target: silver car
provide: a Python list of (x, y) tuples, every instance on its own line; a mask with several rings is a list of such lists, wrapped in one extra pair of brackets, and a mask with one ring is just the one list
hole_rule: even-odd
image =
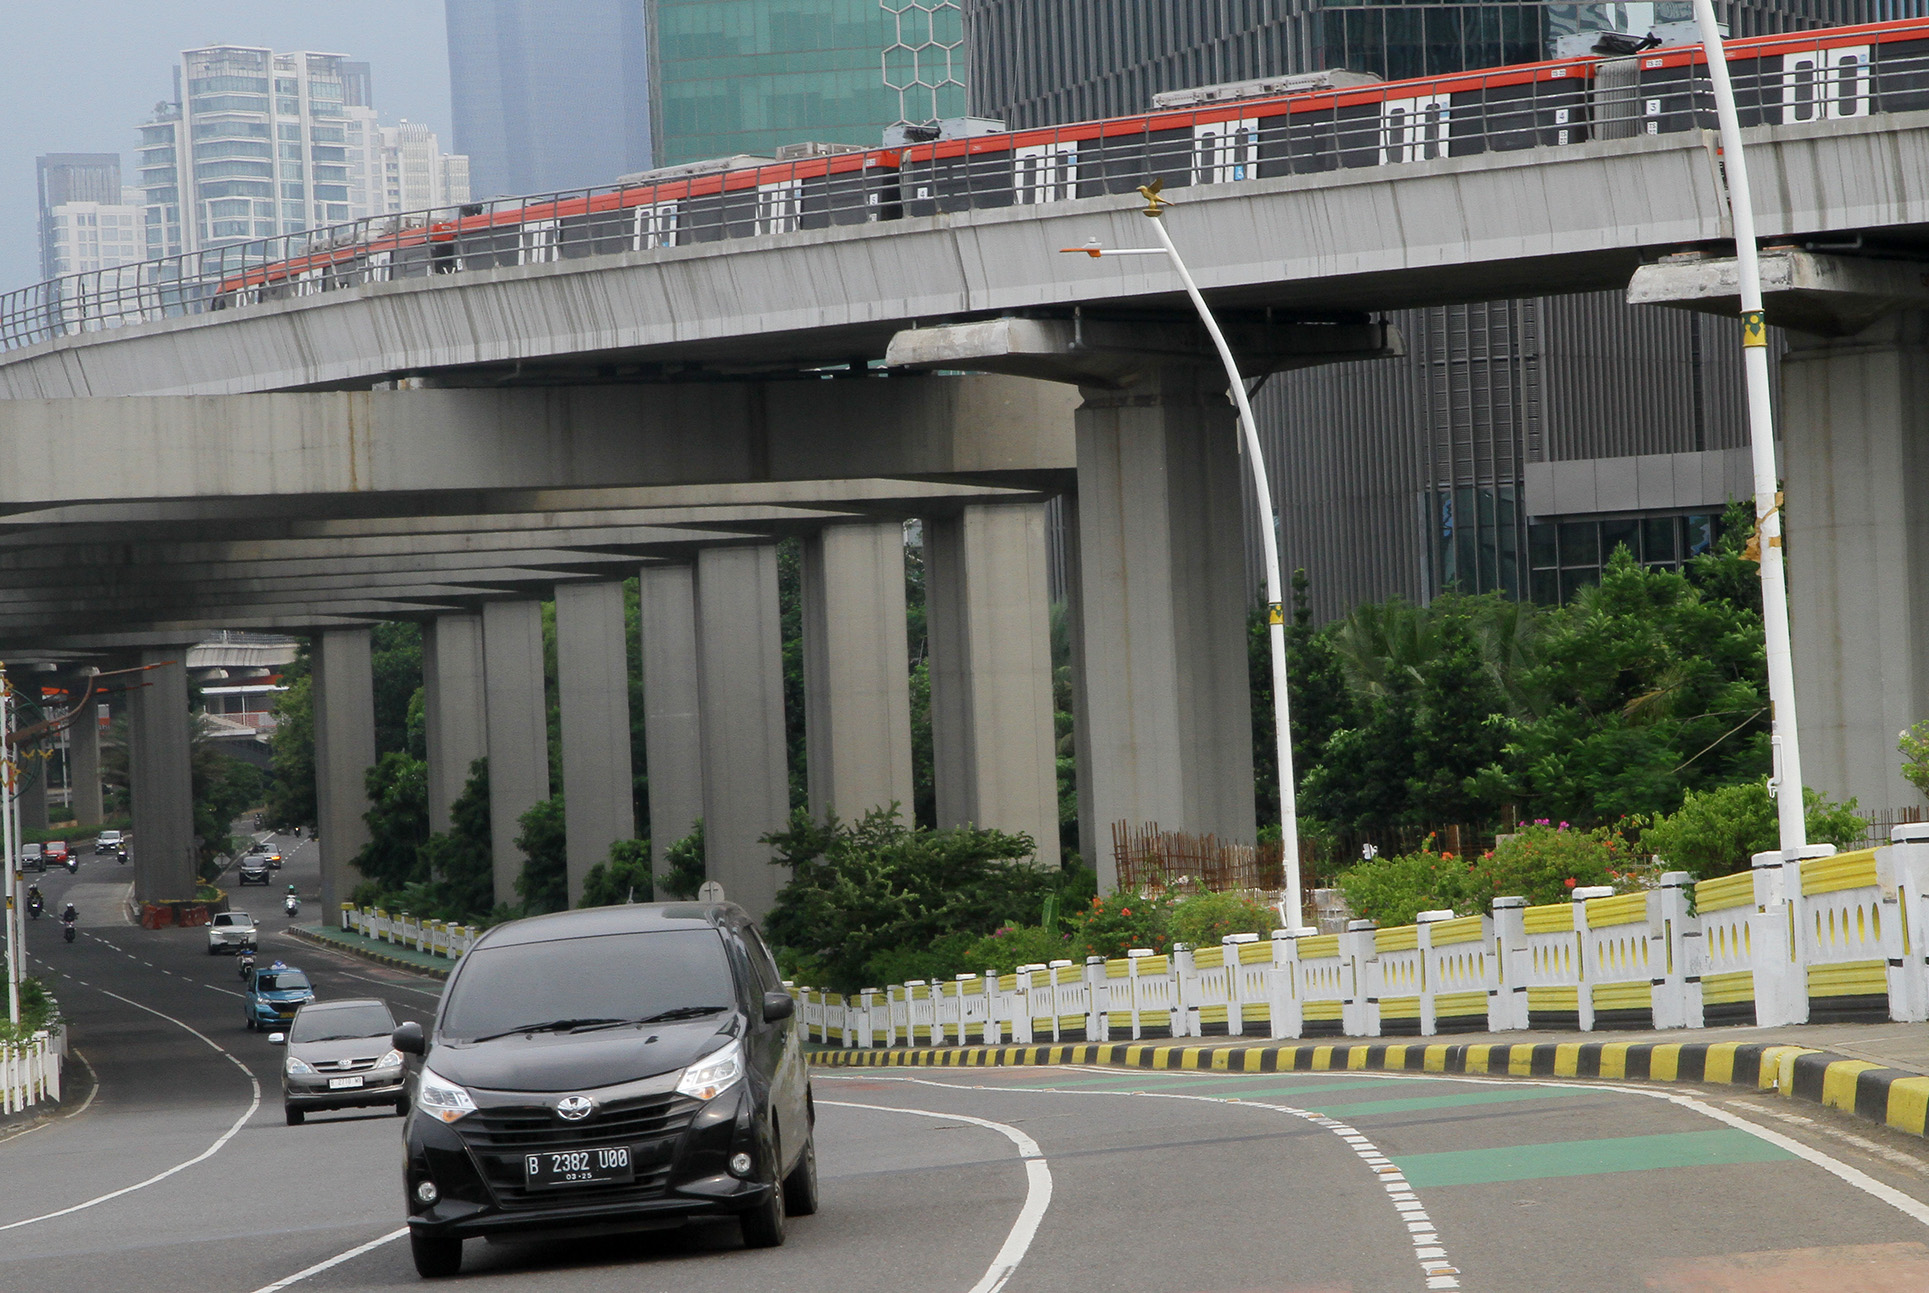
[(209, 954), (254, 950), (258, 944), (258, 933), (252, 914), (241, 911), (216, 913), (207, 928)]
[(401, 1052), (393, 1048), (390, 1037), (396, 1025), (388, 1006), (378, 999), (311, 1001), (301, 1007), (287, 1033), (271, 1033), (269, 1043), (288, 1047), (281, 1074), (287, 1125), (301, 1125), (307, 1111), (386, 1105), (405, 1116), (409, 1106), (408, 1083), (409, 1066)]

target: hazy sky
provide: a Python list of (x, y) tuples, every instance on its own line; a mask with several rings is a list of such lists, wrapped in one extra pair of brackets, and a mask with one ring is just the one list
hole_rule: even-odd
[(404, 117), (433, 125), (449, 150), (449, 89), (443, 0), (0, 0), (0, 36), (8, 44), (8, 74), (0, 80), (0, 291), (38, 280), (35, 158), (49, 152), (121, 152), (124, 183), (134, 183), (138, 128), (159, 101), (172, 99), (172, 69), (184, 49), (220, 43), (340, 53), (372, 64), (375, 105), (384, 123)]

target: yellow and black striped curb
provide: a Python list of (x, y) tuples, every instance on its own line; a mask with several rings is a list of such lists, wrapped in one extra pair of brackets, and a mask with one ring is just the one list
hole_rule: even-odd
[(446, 980), (451, 970), (442, 968), (423, 965), (406, 959), (339, 942), (298, 927), (289, 927), (285, 933), (316, 946), (336, 951), (372, 962)]
[(1075, 1064), (1116, 1066), (1130, 1069), (1254, 1073), (1363, 1070), (1699, 1083), (1778, 1091), (1784, 1097), (1815, 1102), (1918, 1136), (1929, 1136), (1929, 1076), (1795, 1045), (1742, 1043), (1622, 1043), (1185, 1045), (1168, 1042), (1110, 1042), (995, 1046), (812, 1051), (809, 1062), (820, 1067), (978, 1067)]

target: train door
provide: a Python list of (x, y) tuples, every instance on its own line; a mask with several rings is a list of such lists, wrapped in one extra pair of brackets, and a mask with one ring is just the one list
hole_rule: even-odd
[(1070, 141), (1022, 146), (1013, 151), (1013, 185), (1015, 202), (1021, 205), (1053, 202), (1075, 198), (1078, 178), (1078, 145)]
[(1450, 112), (1448, 98), (1442, 94), (1399, 100), (1387, 100), (1381, 105), (1379, 164), (1437, 159), (1448, 155)]
[(1802, 52), (1784, 56), (1782, 63), (1782, 120), (1784, 124), (1868, 116), (1870, 105), (1870, 48), (1865, 45)]
[(559, 258), (559, 242), (560, 222), (553, 219), (526, 222), (522, 225), (516, 264), (551, 263)]
[(1196, 123), (1193, 127), (1192, 184), (1208, 184), (1241, 182), (1258, 174), (1260, 122), (1256, 119)]
[(795, 232), (799, 228), (803, 207), (804, 188), (802, 182), (797, 180), (785, 180), (779, 182), (759, 185), (757, 189), (757, 206), (754, 231), (757, 236)]
[(644, 250), (677, 245), (679, 206), (678, 202), (670, 201), (635, 208), (633, 213), (632, 250)]

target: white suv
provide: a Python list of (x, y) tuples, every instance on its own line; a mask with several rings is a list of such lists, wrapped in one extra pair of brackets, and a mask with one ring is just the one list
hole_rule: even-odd
[(208, 927), (208, 950), (210, 955), (225, 951), (237, 952), (257, 947), (257, 931), (253, 916), (246, 912), (233, 911), (216, 914)]
[(123, 838), (121, 830), (103, 830), (97, 835), (94, 850), (97, 855), (115, 853), (120, 846)]

